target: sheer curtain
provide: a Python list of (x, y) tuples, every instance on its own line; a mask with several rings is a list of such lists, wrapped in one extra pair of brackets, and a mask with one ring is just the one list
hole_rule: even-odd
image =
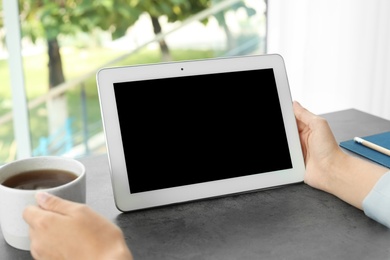
[(300, 101), (306, 107), (316, 113), (325, 113), (343, 109), (354, 108), (383, 118), (390, 119), (390, 1), (386, 0), (284, 0), (268, 0), (268, 53), (279, 53), (284, 57), (293, 99)]

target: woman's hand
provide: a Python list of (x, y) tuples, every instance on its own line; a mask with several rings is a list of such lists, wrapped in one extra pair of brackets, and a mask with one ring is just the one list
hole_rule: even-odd
[(306, 169), (304, 180), (307, 184), (313, 187), (330, 193), (358, 208), (362, 209), (362, 204), (363, 200), (379, 179), (388, 169), (381, 166), (353, 156), (343, 152), (336, 141), (327, 121), (323, 118), (312, 113), (300, 105), (298, 102), (294, 101), (293, 104), (294, 113), (296, 118)]
[(39, 206), (28, 206), (23, 213), (23, 217), (30, 227), (31, 253), (34, 259), (41, 260), (48, 259), (52, 260), (57, 259), (68, 259), (72, 260), (77, 259), (132, 259), (132, 255), (126, 244), (121, 230), (115, 225), (95, 212), (86, 205), (68, 201), (47, 193), (39, 192), (36, 197)]

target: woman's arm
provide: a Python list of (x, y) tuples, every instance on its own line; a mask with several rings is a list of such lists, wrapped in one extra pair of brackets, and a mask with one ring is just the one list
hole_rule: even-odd
[(349, 155), (341, 150), (335, 139), (327, 121), (323, 118), (312, 113), (300, 105), (298, 102), (294, 101), (293, 104), (294, 111), (297, 122), (303, 153), (306, 167), (306, 171), (304, 179), (305, 183), (315, 188), (325, 191), (334, 195), (346, 202), (360, 209), (363, 209), (363, 201), (378, 181), (389, 169), (363, 159)]

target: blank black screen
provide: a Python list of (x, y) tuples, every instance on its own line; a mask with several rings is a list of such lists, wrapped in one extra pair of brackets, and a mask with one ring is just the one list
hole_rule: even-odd
[(131, 193), (141, 192), (249, 175), (291, 168), (292, 166), (273, 69), (256, 70), (149, 80), (115, 83), (114, 87), (127, 170)]

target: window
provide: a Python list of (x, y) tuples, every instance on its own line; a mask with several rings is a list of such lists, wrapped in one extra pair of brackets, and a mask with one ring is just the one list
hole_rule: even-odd
[(0, 41), (0, 76), (3, 80), (0, 93), (0, 164), (10, 161), (22, 156), (57, 155), (76, 157), (106, 152), (95, 78), (96, 71), (102, 67), (127, 65), (226, 56), (260, 54), (266, 53), (266, 1), (250, 0), (209, 0), (195, 1), (191, 7), (187, 0), (181, 5), (175, 5), (176, 1), (163, 1), (159, 7), (147, 6), (147, 1), (140, 1), (137, 6), (130, 6), (119, 0), (110, 0), (114, 7), (99, 5), (89, 6), (82, 2), (76, 5), (76, 1), (66, 1), (66, 6), (60, 6), (56, 0), (41, 6), (40, 1), (24, 0), (19, 1), (19, 5), (3, 0), (0, 4), (0, 36), (3, 40), (8, 31), (20, 27), (20, 39), (15, 34), (5, 47)]

